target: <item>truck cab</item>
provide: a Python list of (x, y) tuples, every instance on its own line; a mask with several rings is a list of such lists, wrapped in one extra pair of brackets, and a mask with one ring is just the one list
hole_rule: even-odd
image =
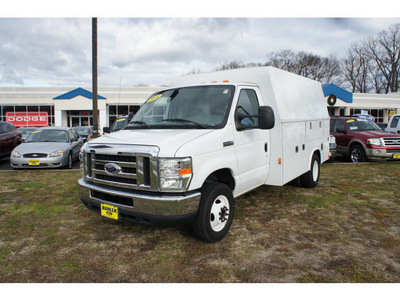
[(103, 134), (106, 133), (110, 133), (118, 131), (126, 127), (130, 121), (133, 117), (133, 113), (127, 114), (129, 115), (119, 117), (115, 120), (111, 126), (112, 127), (103, 127)]
[(385, 131), (394, 133), (399, 134), (400, 134), (400, 114), (395, 114), (390, 117), (390, 118), (386, 128), (385, 127)]

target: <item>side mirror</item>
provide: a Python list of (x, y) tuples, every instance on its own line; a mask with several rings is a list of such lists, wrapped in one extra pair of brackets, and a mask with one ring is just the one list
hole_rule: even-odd
[(259, 128), (264, 129), (271, 129), (274, 127), (275, 123), (274, 111), (273, 110), (270, 106), (262, 106), (258, 108), (259, 127)]
[(103, 127), (103, 132), (106, 133), (110, 133), (110, 127)]
[[(275, 120), (274, 113), (272, 108), (268, 106), (260, 106), (258, 109), (258, 114), (256, 115), (248, 115), (240, 113), (236, 110), (235, 117), (235, 122), (237, 130), (241, 131), (242, 130), (255, 128), (266, 129), (271, 129), (273, 128), (275, 124)], [(258, 118), (258, 126), (252, 125), (250, 119), (252, 119), (253, 118)], [(243, 119), (249, 119), (249, 125), (247, 126), (241, 123)]]

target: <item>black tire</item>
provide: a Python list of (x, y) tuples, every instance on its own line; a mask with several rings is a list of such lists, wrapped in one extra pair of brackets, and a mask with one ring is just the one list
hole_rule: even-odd
[(67, 169), (72, 169), (73, 160), (72, 158), (72, 154), (70, 153), (68, 157), (68, 159), (67, 163), (65, 167)]
[(204, 241), (212, 243), (218, 242), (226, 236), (231, 226), (234, 216), (234, 198), (231, 189), (226, 185), (222, 183), (210, 183), (204, 185), (201, 191), (201, 199), (196, 218), (193, 225), (194, 232), (198, 238)]
[(362, 162), (366, 162), (367, 160), (367, 158), (364, 149), (359, 145), (355, 145), (351, 147), (350, 154), (350, 160), (354, 163)]
[(318, 185), (320, 174), (320, 160), (318, 154), (314, 153), (311, 162), (310, 169), (307, 173), (303, 174), (300, 178), (301, 183), (304, 188), (314, 188)]

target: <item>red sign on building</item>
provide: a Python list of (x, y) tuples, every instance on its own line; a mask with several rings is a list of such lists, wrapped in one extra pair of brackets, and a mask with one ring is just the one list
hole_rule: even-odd
[(48, 113), (46, 112), (6, 112), (6, 121), (12, 123), (14, 126), (19, 127), (41, 127), (48, 126)]

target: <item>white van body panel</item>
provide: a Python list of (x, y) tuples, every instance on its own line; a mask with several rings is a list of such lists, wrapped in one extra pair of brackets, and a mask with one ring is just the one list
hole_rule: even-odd
[[(244, 179), (250, 176), (252, 180), (265, 178), (264, 184), (281, 186), (287, 183), (308, 171), (313, 153), (318, 150), (321, 155), (321, 164), (329, 158), (329, 117), (321, 84), (316, 81), (271, 67), (263, 67), (261, 68), (248, 68), (190, 75), (172, 82), (172, 86), (183, 86), (215, 83), (219, 84), (236, 84), (238, 88), (247, 86), (256, 89), (260, 95), (260, 105), (267, 105), (273, 108), (275, 116), (275, 127), (267, 132), (270, 134), (269, 148), (265, 158), (268, 162), (263, 174), (255, 176), (240, 174)], [(239, 133), (235, 131), (235, 146), (249, 134), (245, 131)], [(241, 155), (238, 159), (238, 165), (248, 163), (245, 157)], [(232, 107), (236, 107), (237, 95)], [(231, 118), (235, 109), (231, 109)], [(247, 188), (244, 187), (240, 194)], [(263, 134), (267, 135), (264, 129)]]

